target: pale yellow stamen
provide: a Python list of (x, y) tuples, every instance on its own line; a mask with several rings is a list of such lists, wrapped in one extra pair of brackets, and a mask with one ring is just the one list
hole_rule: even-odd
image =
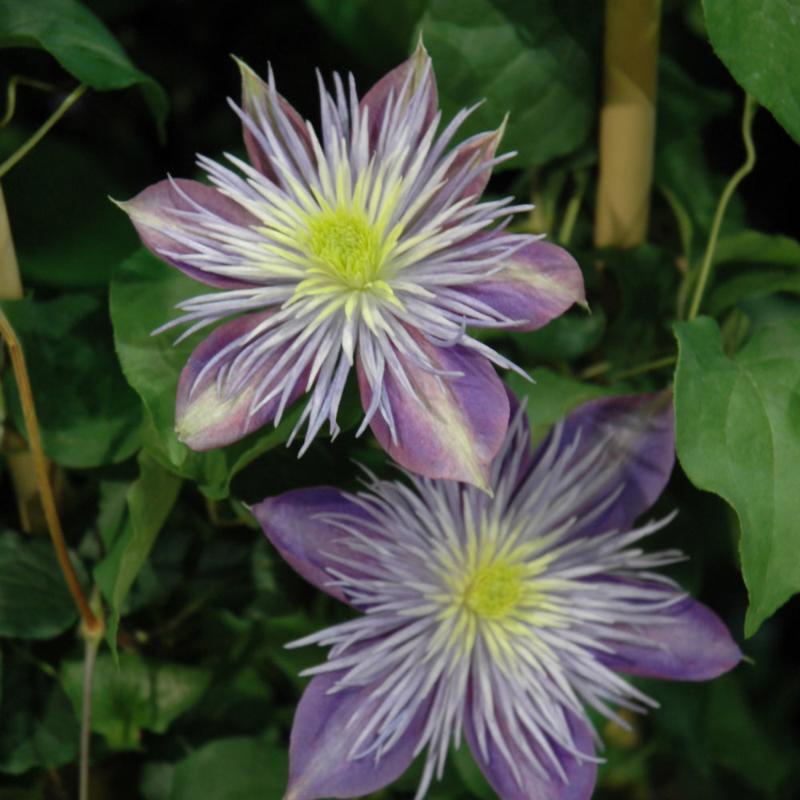
[(479, 567), (467, 585), (463, 598), (464, 605), (474, 613), (483, 618), (497, 620), (505, 618), (518, 606), (523, 594), (523, 571), (519, 566), (502, 562), (495, 562)]
[(325, 211), (311, 218), (308, 223), (308, 252), (350, 288), (363, 289), (368, 287), (380, 278), (383, 256), (379, 232), (362, 213), (346, 207)]

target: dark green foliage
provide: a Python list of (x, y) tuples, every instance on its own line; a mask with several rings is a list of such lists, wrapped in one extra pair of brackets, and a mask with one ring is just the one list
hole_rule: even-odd
[[(298, 674), (325, 658), (318, 648), (285, 649), (286, 643), (350, 617), (350, 610), (304, 583), (266, 542), (248, 509), (255, 501), (294, 488), (325, 483), (358, 490), (358, 462), (383, 476), (397, 476), (370, 434), (353, 437), (362, 413), (357, 386), (349, 384), (339, 417), (342, 433), (333, 443), (322, 434), (301, 461), (286, 443), (301, 408), (234, 445), (204, 453), (192, 452), (174, 436), (175, 392), (181, 369), (204, 332), (174, 346), (181, 327), (153, 337), (152, 331), (177, 315), (176, 302), (207, 289), (142, 250), (126, 217), (107, 198), (127, 199), (167, 173), (194, 178), (193, 153), (242, 152), (239, 122), (223, 103), (240, 92), (232, 51), (262, 72), (271, 61), (280, 91), (314, 122), (318, 118), (313, 68), (354, 72), (360, 90), (403, 58), (421, 35), (434, 60), (445, 123), (460, 107), (485, 99), (464, 127), (463, 136), (500, 125), (510, 111), (501, 151), (518, 150), (487, 192), (537, 204), (533, 213), (516, 217), (511, 227), (563, 241), (584, 269), (589, 311), (576, 308), (535, 333), (484, 332), (480, 337), (518, 363), (534, 381), (509, 373), (503, 378), (527, 406), (536, 443), (562, 415), (590, 398), (674, 388), (679, 464), (652, 517), (681, 512), (651, 546), (680, 547), (691, 557), (671, 574), (726, 619), (750, 661), (722, 680), (706, 684), (640, 683), (662, 706), (624, 731), (595, 718), (607, 747), (595, 797), (599, 800), (792, 800), (800, 795), (799, 694), (794, 651), (800, 584), (800, 225), (780, 187), (800, 182), (796, 141), (800, 139), (799, 11), (780, 0), (710, 0), (664, 3), (653, 200), (649, 243), (625, 252), (594, 249), (592, 238), (597, 159), (595, 143), (602, 82), (602, 3), (583, 0), (459, 0), (158, 3), (153, 0), (0, 0), (0, 76), (3, 88), (16, 73), (54, 85), (54, 93), (18, 86), (15, 117), (0, 131), (0, 163), (43, 123), (78, 80), (92, 89), (2, 181), (26, 295), (1, 306), (21, 339), (31, 375), (45, 448), (56, 472), (60, 513), (80, 579), (103, 609), (108, 631), (97, 660), (92, 727), (93, 799), (278, 800), (284, 795), (291, 716), (308, 679)], [(46, 536), (21, 532), (4, 440), (0, 465), (0, 800), (58, 800), (75, 795), (84, 649), (78, 618)], [(727, 207), (699, 317), (686, 320), (720, 193), (744, 157), (739, 132), (744, 88), (773, 113), (757, 115), (754, 132), (759, 164)], [(463, 744), (427, 797), (433, 800), (495, 797)], [(25, 433), (14, 377), (2, 357), (0, 420)], [(412, 797), (421, 771), (418, 762), (377, 798)], [(162, 147), (153, 131), (152, 114), (168, 134)]]

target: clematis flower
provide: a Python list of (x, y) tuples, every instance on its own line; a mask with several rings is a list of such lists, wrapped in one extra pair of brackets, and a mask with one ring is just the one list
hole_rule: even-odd
[(249, 163), (228, 154), (229, 167), (200, 156), (211, 185), (181, 179), (158, 182), (121, 206), (129, 214), (144, 244), (162, 259), (217, 291), (198, 295), (178, 305), (184, 314), (159, 329), (190, 322), (184, 336), (225, 319), (195, 350), (180, 375), (175, 427), (181, 440), (199, 451), (230, 443), (271, 421), (277, 425), (288, 406), (305, 393), (310, 394), (292, 436), (306, 424), (302, 453), (327, 420), (332, 436), (338, 432), (337, 412), (348, 375), (355, 364), (365, 414), (358, 434), (370, 425), (381, 445), (404, 467), (422, 474), (485, 485), (489, 464), (503, 441), (509, 418), (508, 400), (491, 363), (506, 369), (514, 365), (466, 332), (467, 327), (530, 330), (541, 326), (584, 298), (581, 272), (565, 250), (531, 236), (506, 231), (511, 215), (530, 208), (509, 198), (479, 202), (494, 165), (514, 154), (495, 155), (503, 129), (476, 135), (451, 148), (455, 133), (472, 109), (459, 112), (441, 131), (432, 62), (421, 44), (411, 58), (386, 75), (359, 101), (352, 76), (347, 87), (337, 74), (332, 95), (320, 84), (321, 122), (320, 135), (277, 93), (271, 71), (266, 83), (242, 63), (243, 102), (233, 108), (242, 120)]
[(305, 673), (314, 676), (299, 703), (291, 733), (288, 800), (358, 797), (375, 791), (397, 778), (420, 752), (426, 752), (418, 799), (441, 772), (451, 743), (458, 748), (462, 734), (487, 779), (502, 800), (581, 800), (591, 796), (596, 777), (598, 739), (584, 708), (628, 726), (617, 710), (643, 711), (657, 704), (622, 675), (693, 681), (707, 680), (735, 667), (742, 655), (720, 619), (657, 570), (683, 558), (677, 550), (646, 551), (639, 545), (670, 519), (635, 526), (635, 520), (656, 500), (669, 476), (674, 460), (672, 410), (665, 394), (605, 399), (586, 404), (557, 426), (533, 457), (524, 412), (518, 411), (491, 471), (492, 497), (466, 484), (408, 476), (408, 483), (373, 481), (356, 496), (330, 488), (302, 489), (263, 501), (254, 510), (266, 534), (285, 559), (310, 582), (363, 614), (292, 644), (331, 646), (327, 661)]

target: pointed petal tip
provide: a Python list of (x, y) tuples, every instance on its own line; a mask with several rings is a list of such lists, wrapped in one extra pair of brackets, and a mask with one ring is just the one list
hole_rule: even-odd
[(510, 319), (524, 321), (508, 330), (525, 332), (538, 329), (565, 312), (574, 304), (584, 305), (586, 301), (585, 288), (582, 271), (574, 257), (564, 248), (529, 234), (528, 242), (511, 256), (504, 265), (503, 269), (481, 283), (468, 287), (466, 293), (484, 302)]
[(341, 529), (327, 519), (333, 515), (348, 518), (350, 525), (358, 525), (360, 520), (368, 520), (365, 512), (334, 487), (322, 486), (315, 488), (291, 490), (280, 495), (269, 497), (253, 505), (252, 511), (265, 536), (296, 572), (315, 587), (345, 603), (350, 603), (342, 589), (333, 584), (329, 569), (344, 569), (343, 561), (350, 564), (349, 569), (358, 569), (359, 557), (343, 540)]
[(628, 674), (657, 679), (697, 682), (715, 679), (733, 669), (743, 660), (743, 654), (724, 623), (712, 609), (686, 596), (673, 610), (671, 622), (645, 627), (639, 626), (635, 629), (640, 638), (643, 634), (650, 640), (650, 644), (614, 644), (614, 654), (604, 654), (599, 657), (602, 662), (611, 668)]
[(430, 59), (430, 55), (424, 43), (424, 34), (421, 28), (417, 39), (417, 43), (414, 50), (413, 56), (420, 58), (425, 58)]

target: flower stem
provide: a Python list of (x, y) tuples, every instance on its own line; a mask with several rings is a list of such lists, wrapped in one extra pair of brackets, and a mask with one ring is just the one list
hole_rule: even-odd
[(14, 166), (37, 144), (84, 93), (88, 87), (84, 84), (79, 84), (65, 99), (53, 113), (31, 137), (0, 165), (0, 179)]
[(633, 247), (645, 241), (648, 224), (654, 153), (658, 49), (661, 0), (606, 0), (604, 66), (604, 98), (600, 113), (599, 170), (595, 224), (595, 244), (599, 247)]
[(754, 168), (756, 161), (756, 153), (752, 136), (752, 128), (754, 116), (758, 106), (752, 95), (746, 95), (741, 125), (741, 131), (746, 153), (746, 160), (730, 179), (724, 188), (716, 208), (708, 241), (687, 318), (691, 320), (697, 316), (705, 289), (711, 272), (718, 236), (727, 206), (739, 184)]
[(46, 522), (56, 553), (59, 564), (70, 592), (77, 606), (87, 633), (94, 635), (104, 627), (102, 620), (95, 615), (88, 603), (69, 557), (57, 509), (46, 458), (43, 451), (32, 391), (24, 355), (18, 338), (4, 312), (0, 308), (0, 335), (5, 342), (9, 353), (18, 388), (27, 431), (29, 448), (33, 459), (38, 487)]
[(612, 374), (609, 379), (611, 383), (638, 375), (647, 373), (674, 364), (677, 360), (677, 355), (670, 355), (641, 364)]
[(557, 239), (565, 247), (569, 245), (577, 220), (587, 186), (589, 176), (587, 170), (582, 170), (574, 174), (575, 190), (569, 200), (563, 216)]
[(102, 638), (100, 635), (91, 635), (85, 634), (84, 663), (81, 716), (79, 770), (79, 800), (89, 800), (90, 756), (91, 732), (92, 697), (94, 671), (97, 655)]
[(15, 75), (10, 78), (8, 83), (6, 95), (6, 110), (2, 118), (0, 118), (0, 128), (4, 127), (10, 122), (14, 115), (16, 107), (16, 98), (18, 85), (23, 85), (43, 91), (54, 91), (54, 87), (47, 83), (19, 75)]

